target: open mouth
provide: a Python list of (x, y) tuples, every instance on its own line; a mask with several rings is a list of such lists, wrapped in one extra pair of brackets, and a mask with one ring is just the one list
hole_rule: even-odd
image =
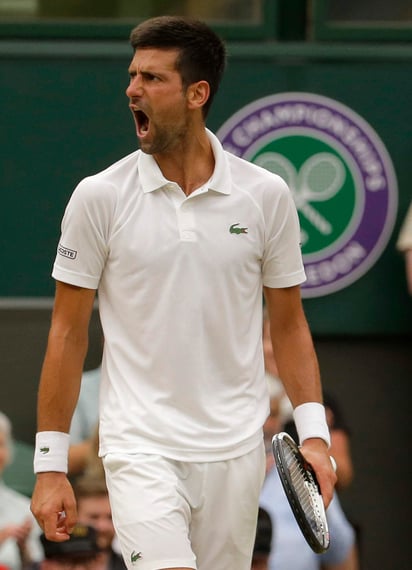
[(144, 137), (149, 130), (149, 118), (142, 110), (135, 107), (135, 106), (131, 105), (130, 107), (132, 111), (135, 121), (136, 125), (137, 133), (139, 137)]

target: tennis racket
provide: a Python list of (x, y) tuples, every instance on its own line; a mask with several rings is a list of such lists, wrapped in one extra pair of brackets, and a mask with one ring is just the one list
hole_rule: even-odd
[(328, 549), (329, 543), (329, 536), (328, 525), (323, 501), (314, 471), (304, 458), (294, 440), (285, 431), (273, 436), (272, 447), (276, 465), (282, 485), (296, 520), (307, 542), (314, 552), (321, 553)]

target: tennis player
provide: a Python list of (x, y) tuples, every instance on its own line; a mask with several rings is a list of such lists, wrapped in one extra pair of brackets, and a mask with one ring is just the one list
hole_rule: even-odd
[(79, 182), (65, 211), (53, 273), (57, 284), (50, 334), (41, 377), (38, 401), (38, 430), (34, 462), (37, 479), (31, 507), (49, 540), (66, 541), (76, 520), (75, 496), (66, 476), (70, 421), (78, 396), (83, 363), (87, 349), (88, 325), (97, 289), (105, 342), (100, 397), (100, 454), (103, 459), (116, 529), (127, 567), (142, 570), (186, 569), (211, 570), (250, 570), (260, 491), (266, 469), (262, 426), (270, 410), (262, 354), (262, 290), (265, 295), (271, 322), (273, 346), (280, 373), (293, 406), (304, 453), (316, 470), (326, 503), (330, 502), (336, 478), (328, 456), (329, 435), (324, 412), (317, 361), (300, 298), (300, 285), (305, 279), (299, 243), (298, 216), (289, 190), (282, 178), (226, 152), (204, 123), (225, 67), (225, 44), (203, 23), (171, 16), (146, 20), (130, 33), (134, 54), (129, 68), (130, 82), (126, 90), (140, 148), (103, 171)]

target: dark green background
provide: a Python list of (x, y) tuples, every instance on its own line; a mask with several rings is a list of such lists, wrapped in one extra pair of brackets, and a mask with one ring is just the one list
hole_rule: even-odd
[[(352, 434), (352, 450), (355, 466), (355, 481), (341, 497), (346, 511), (359, 528), (362, 570), (410, 570), (410, 494), (411, 462), (408, 450), (411, 438), (410, 406), (412, 298), (408, 297), (402, 256), (395, 251), (395, 241), (411, 198), (412, 146), (412, 45), (362, 45), (314, 44), (308, 43), (229, 44), (230, 56), (229, 67), (208, 123), (214, 131), (241, 107), (258, 98), (285, 91), (312, 92), (339, 100), (359, 114), (376, 130), (391, 155), (399, 183), (399, 207), (394, 231), (385, 251), (369, 273), (344, 290), (322, 298), (305, 300), (305, 307), (314, 336), (324, 385), (340, 402)], [(130, 53), (127, 42), (73, 41), (0, 41), (0, 148), (1, 184), (0, 233), (1, 268), (0, 275), (0, 409), (12, 419), (16, 438), (32, 445), (34, 436), (37, 386), (49, 328), (51, 302), (41, 300), (53, 295), (54, 283), (50, 276), (64, 206), (79, 179), (103, 168), (137, 147), (125, 94)], [(97, 367), (101, 357), (101, 333), (95, 311), (90, 332), (91, 341), (85, 368)]]
[[(81, 178), (103, 168), (136, 148), (136, 142), (124, 92), (127, 84), (127, 70), (130, 54), (127, 44), (115, 42), (52, 42), (30, 41), (15, 43), (9, 41), (0, 44), (1, 164), (1, 193), (2, 201), (0, 230), (1, 252), (0, 297), (47, 297), (53, 294), (54, 284), (50, 275), (64, 207), (74, 187)], [(385, 144), (394, 164), (399, 186), (399, 208), (394, 232), (382, 256), (366, 275), (345, 289), (324, 297), (305, 300), (305, 308), (314, 334), (398, 334), (411, 332), (412, 304), (407, 294), (403, 258), (395, 249), (395, 242), (411, 197), (412, 115), (412, 50), (381, 46), (365, 49), (342, 46), (286, 44), (229, 44), (230, 58), (227, 72), (209, 119), (209, 127), (215, 130), (238, 109), (260, 97), (286, 91), (305, 91), (327, 96), (342, 102), (363, 117), (376, 131)]]

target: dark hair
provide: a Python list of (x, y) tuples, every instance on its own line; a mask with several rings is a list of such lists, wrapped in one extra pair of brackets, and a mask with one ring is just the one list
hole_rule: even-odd
[(210, 96), (203, 108), (204, 117), (206, 117), (219, 86), (226, 65), (226, 51), (224, 43), (211, 28), (202, 21), (175, 16), (160, 16), (146, 20), (133, 29), (130, 36), (130, 42), (134, 51), (140, 48), (171, 49), (178, 49), (180, 53), (176, 62), (176, 67), (181, 76), (183, 86), (186, 90), (191, 83), (203, 80), (208, 81), (210, 88)]

